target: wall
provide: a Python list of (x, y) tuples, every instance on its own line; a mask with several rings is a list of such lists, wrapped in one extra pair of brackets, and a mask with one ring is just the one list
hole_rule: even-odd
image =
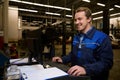
[(9, 7), (8, 14), (8, 41), (17, 41), (18, 39), (18, 8), (14, 7)]
[(0, 31), (3, 29), (2, 24), (2, 17), (3, 19), (2, 14), (2, 5), (0, 5)]

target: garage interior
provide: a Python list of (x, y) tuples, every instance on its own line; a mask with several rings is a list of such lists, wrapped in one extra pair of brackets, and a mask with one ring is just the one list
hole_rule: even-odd
[[(31, 31), (30, 33), (33, 32), (33, 34), (26, 34), (34, 37), (34, 30), (45, 27), (50, 27), (54, 28), (56, 33), (46, 36), (51, 38), (54, 34), (58, 34), (56, 39), (47, 46), (54, 47), (54, 52), (56, 56), (62, 56), (66, 55), (70, 52), (71, 48), (72, 37), (73, 37), (75, 31), (73, 21), (74, 23), (74, 13), (75, 9), (81, 6), (90, 8), (92, 12), (93, 24), (93, 26), (109, 35), (110, 34), (112, 34), (116, 39), (120, 39), (120, 5), (120, 0), (0, 0), (0, 17), (1, 15), (0, 24), (0, 41), (4, 44), (0, 44), (0, 48), (4, 49), (5, 52), (8, 49), (13, 49), (13, 52), (11, 51), (10, 53), (17, 53), (17, 56), (13, 54), (12, 54), (12, 58), (20, 58), (28, 56), (28, 50), (26, 44), (24, 40), (24, 33)], [(110, 36), (111, 40), (114, 54), (114, 64), (112, 70), (111, 68), (109, 80), (118, 80), (120, 75), (120, 40), (119, 41), (119, 42), (114, 41), (113, 37), (111, 38)], [(47, 55), (43, 58), (48, 61), (48, 58), (51, 58), (51, 55)], [(49, 50), (44, 48), (45, 52), (45, 53)], [(11, 55), (8, 56), (11, 57)]]

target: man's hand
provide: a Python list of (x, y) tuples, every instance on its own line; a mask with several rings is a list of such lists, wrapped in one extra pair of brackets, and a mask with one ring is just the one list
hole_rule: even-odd
[(62, 59), (59, 57), (53, 57), (52, 60), (54, 62), (58, 62), (62, 63)]
[(68, 70), (68, 74), (71, 74), (69, 75), (75, 76), (86, 75), (86, 71), (85, 71), (84, 67), (83, 67), (76, 65), (72, 67)]

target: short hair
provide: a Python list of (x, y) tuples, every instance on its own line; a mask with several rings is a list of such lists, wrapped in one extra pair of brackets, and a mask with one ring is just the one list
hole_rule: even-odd
[(90, 9), (87, 7), (80, 7), (76, 9), (75, 13), (83, 11), (85, 12), (85, 16), (88, 18), (91, 18), (92, 17), (92, 13)]

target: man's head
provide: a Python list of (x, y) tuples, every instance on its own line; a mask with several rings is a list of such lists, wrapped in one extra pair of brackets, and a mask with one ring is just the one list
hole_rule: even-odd
[(76, 26), (76, 29), (80, 32), (86, 33), (90, 28), (91, 26), (91, 18), (92, 18), (91, 14), (91, 10), (89, 8), (85, 7), (78, 7), (80, 8), (76, 9), (75, 14), (75, 21), (74, 22)]

